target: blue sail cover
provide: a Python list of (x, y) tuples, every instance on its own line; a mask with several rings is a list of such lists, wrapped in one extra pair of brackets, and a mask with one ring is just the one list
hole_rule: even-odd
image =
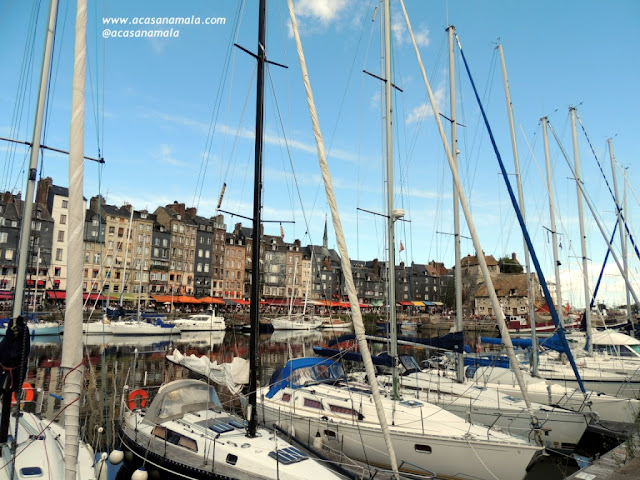
[(267, 398), (271, 398), (280, 390), (287, 387), (295, 388), (299, 388), (308, 384), (338, 380), (344, 376), (344, 372), (341, 365), (333, 360), (314, 357), (304, 357), (288, 361), (283, 368), (276, 370), (273, 374), (269, 383), (270, 388), (267, 394)]
[[(423, 338), (402, 336), (396, 337), (400, 341), (405, 341), (452, 351), (460, 353), (464, 351), (464, 332), (456, 332), (437, 337)], [(339, 344), (345, 341), (354, 340), (355, 338), (355, 334), (346, 334), (330, 341), (327, 345), (331, 346)], [(375, 337), (367, 336), (367, 340), (372, 341), (377, 341), (388, 344), (389, 340), (387, 337)]]
[[(540, 346), (549, 349), (562, 353), (566, 353), (566, 350), (560, 338), (556, 332), (555, 334), (543, 340), (538, 341)], [(523, 338), (513, 338), (512, 342), (514, 346), (522, 348), (531, 348), (532, 344), (531, 339)], [(498, 345), (502, 343), (502, 339), (491, 337), (481, 337), (481, 341), (485, 343)]]

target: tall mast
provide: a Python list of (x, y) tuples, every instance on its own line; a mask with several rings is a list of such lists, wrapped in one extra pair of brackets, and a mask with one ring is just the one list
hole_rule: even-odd
[[(365, 328), (362, 318), (345, 238), (339, 213), (325, 151), (324, 141), (320, 128), (315, 103), (299, 34), (292, 0), (288, 0), (287, 2), (298, 56), (317, 149), (319, 164), (330, 210), (345, 281), (345, 287), (349, 301), (352, 315), (354, 331), (363, 358), (363, 362), (368, 379), (371, 386), (372, 396), (382, 433), (383, 438), (389, 454), (389, 462), (395, 479), (399, 478), (397, 462), (379, 389), (371, 356), (365, 336)], [(327, 245), (326, 225), (323, 245)]]
[(384, 45), (385, 87), (386, 153), (387, 197), (388, 250), (388, 294), (390, 337), (391, 338), (390, 353), (394, 363), (393, 386), (393, 395), (394, 399), (399, 399), (398, 386), (397, 357), (397, 337), (395, 276), (395, 234), (394, 227), (395, 221), (400, 215), (396, 216), (394, 205), (393, 149), (392, 140), (392, 87), (391, 64), (391, 32), (390, 9), (390, 0), (384, 0)]
[[(595, 208), (587, 195), (582, 184), (578, 183), (582, 195), (597, 225), (611, 255), (616, 263), (619, 271), (622, 275), (627, 289), (634, 300), (636, 306), (640, 309), (640, 299), (637, 295), (627, 275), (625, 274), (624, 269), (616, 252), (600, 220)], [(548, 124), (561, 152), (575, 178), (575, 172), (561, 143), (552, 125)]]
[[(628, 213), (628, 179), (625, 170), (624, 175), (624, 211)], [(629, 233), (625, 228), (625, 239), (623, 243), (623, 250), (624, 260), (623, 258), (624, 265), (627, 265), (628, 259), (628, 249)], [(631, 321), (631, 295), (629, 289), (625, 289), (626, 296), (626, 300), (628, 316), (628, 320)]]
[[(511, 364), (529, 413), (534, 416), (518, 362), (516, 358), (513, 346), (505, 320), (505, 317), (496, 294), (491, 277), (475, 226), (464, 190), (458, 174), (457, 166), (453, 163), (453, 158), (439, 114), (437, 103), (427, 76), (403, 0), (400, 2), (422, 76), (429, 98), (438, 130), (452, 175), (454, 179), (455, 187), (459, 194), (460, 205), (466, 221), (477, 255), (478, 262), (485, 282), (492, 307), (495, 312), (497, 321), (505, 348)], [(459, 48), (462, 53), (461, 42), (456, 38)]]
[(264, 98), (264, 70), (266, 54), (265, 47), (266, 0), (260, 0), (259, 7), (259, 20), (258, 45), (256, 57), (257, 61), (257, 86), (255, 140), (254, 189), (253, 214), (252, 273), (250, 299), (250, 321), (251, 325), (250, 348), (250, 362), (248, 424), (247, 436), (254, 437), (257, 425), (257, 413), (256, 409), (257, 399), (256, 393), (257, 387), (257, 356), (258, 348), (260, 279), (259, 270), (261, 226), (261, 203), (263, 136)]
[(82, 279), (83, 263), (83, 238), (84, 216), (83, 189), (84, 163), (85, 74), (86, 70), (86, 31), (87, 17), (86, 0), (77, 0), (71, 115), (69, 157), (68, 247), (67, 264), (67, 282), (64, 336), (61, 363), (61, 370), (64, 375), (65, 433), (65, 480), (75, 480), (80, 437), (79, 402), (84, 385), (82, 360), (83, 356), (82, 343), (83, 299)]
[(558, 257), (558, 246), (555, 216), (555, 210), (550, 160), (547, 127), (547, 117), (541, 118), (542, 126), (547, 177), (547, 184), (550, 212), (550, 229), (552, 236), (552, 243), (554, 263), (554, 268), (556, 284), (556, 295), (557, 311), (560, 323), (564, 325), (564, 320), (559, 268), (560, 264)]
[[(454, 242), (455, 262), (454, 274), (455, 288), (455, 303), (456, 307), (455, 328), (457, 332), (463, 332), (462, 276), (461, 265), (460, 230), (459, 197), (454, 181), (453, 189)], [(449, 71), (451, 134), (451, 149), (454, 163), (457, 167), (458, 161), (456, 110), (455, 79), (454, 44), (455, 27), (450, 25), (447, 29), (449, 44)], [(463, 352), (459, 352), (456, 363), (457, 381), (461, 383), (464, 381), (464, 373)]]
[[(625, 229), (623, 224), (622, 211), (622, 205), (620, 199), (617, 178), (617, 173), (615, 157), (612, 141), (612, 138), (607, 139), (609, 149), (613, 183), (614, 187), (615, 202), (618, 207), (617, 209), (618, 227), (620, 237), (621, 251), (624, 271), (624, 275), (628, 277), (627, 251), (627, 247), (625, 239)], [(626, 296), (627, 302), (627, 318), (628, 322), (631, 322), (631, 315), (629, 297), (628, 291)]]
[(34, 192), (37, 175), (37, 163), (40, 150), (40, 144), (42, 132), (42, 126), (50, 68), (57, 13), (58, 0), (51, 0), (49, 12), (47, 34), (45, 38), (44, 49), (40, 78), (40, 83), (30, 157), (29, 170), (25, 192), (22, 218), (20, 232), (20, 242), (18, 252), (18, 263), (12, 317), (15, 318), (21, 314), (23, 306), (27, 264), (30, 255), (29, 250), (29, 245)]
[[(497, 48), (499, 52), (501, 63), (509, 123), (512, 149), (513, 154), (519, 205), (524, 222), (526, 223), (526, 219), (524, 197), (517, 144), (514, 125), (513, 108), (508, 80), (505, 60), (502, 46), (500, 43)], [(532, 351), (537, 353), (537, 338), (535, 314), (535, 301), (533, 280), (530, 261), (530, 255), (525, 238), (523, 237), (523, 246), (527, 283), (529, 314), (529, 318), (531, 329)], [(538, 357), (536, 353), (532, 357), (532, 372), (533, 376), (537, 376), (538, 372)]]
[[(584, 221), (582, 197), (579, 186), (576, 188), (581, 244), (582, 266), (583, 274), (585, 309), (584, 317), (586, 326), (587, 349), (589, 354), (593, 354), (591, 317), (590, 304), (590, 294), (588, 274), (588, 262)], [(575, 177), (576, 185), (581, 183), (580, 157), (579, 154), (576, 128), (575, 113), (575, 107), (570, 107), (571, 124), (573, 144), (575, 171)]]

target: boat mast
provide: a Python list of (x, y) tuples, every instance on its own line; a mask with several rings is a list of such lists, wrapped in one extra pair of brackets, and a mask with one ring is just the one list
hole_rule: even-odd
[[(416, 55), (421, 73), (433, 111), (434, 117), (452, 175), (454, 179), (455, 187), (459, 194), (460, 203), (477, 255), (478, 262), (485, 282), (492, 307), (495, 312), (498, 325), (505, 348), (528, 410), (532, 417), (534, 416), (530, 401), (518, 362), (516, 358), (513, 346), (505, 320), (505, 317), (496, 294), (491, 277), (475, 226), (464, 190), (458, 174), (458, 170), (453, 161), (453, 156), (446, 138), (435, 97), (427, 76), (403, 0), (399, 0), (402, 8), (406, 23)], [(462, 52), (459, 41), (456, 37), (459, 47)]]
[(259, 10), (258, 46), (256, 55), (257, 63), (257, 87), (256, 110), (255, 140), (254, 182), (253, 216), (252, 271), (250, 301), (250, 323), (251, 327), (250, 344), (250, 364), (248, 418), (247, 437), (255, 437), (257, 422), (257, 413), (256, 409), (257, 399), (257, 363), (259, 320), (260, 280), (259, 271), (261, 236), (261, 198), (262, 176), (263, 131), (264, 103), (264, 71), (266, 54), (265, 45), (266, 0), (260, 0)]
[(20, 233), (20, 242), (18, 252), (18, 262), (12, 317), (15, 318), (22, 313), (27, 264), (29, 257), (29, 243), (31, 231), (31, 223), (35, 185), (37, 176), (37, 163), (40, 150), (41, 135), (50, 67), (56, 23), (58, 0), (52, 0), (50, 4), (47, 33), (45, 40), (40, 78), (40, 82), (30, 157), (29, 170), (25, 192)]
[[(624, 275), (628, 277), (627, 249), (625, 231), (623, 223), (622, 212), (617, 179), (617, 173), (615, 156), (612, 142), (612, 138), (608, 138), (607, 141), (609, 149), (613, 183), (614, 187), (615, 202), (618, 207), (617, 209), (618, 227), (620, 238), (622, 261), (623, 261)], [(626, 297), (627, 301), (627, 321), (631, 323), (631, 316), (629, 295), (627, 291)]]
[(552, 243), (554, 264), (554, 268), (556, 284), (556, 295), (557, 311), (560, 324), (565, 325), (563, 309), (559, 267), (560, 263), (558, 259), (558, 246), (555, 216), (555, 210), (550, 160), (547, 127), (547, 117), (541, 118), (547, 176), (547, 187), (549, 200), (550, 214), (550, 230), (552, 237)]
[[(584, 289), (585, 309), (584, 317), (586, 328), (586, 344), (589, 355), (593, 354), (591, 317), (590, 300), (590, 294), (588, 272), (588, 262), (584, 221), (582, 196), (579, 187), (576, 187), (581, 245), (582, 263)], [(573, 144), (575, 171), (575, 180), (577, 185), (582, 182), (581, 178), (580, 159), (578, 147), (575, 114), (575, 107), (570, 107), (571, 124)]]
[[(508, 80), (507, 73), (502, 44), (498, 44), (497, 48), (500, 56), (509, 122), (511, 142), (513, 155), (519, 206), (522, 214), (523, 220), (526, 224), (525, 206), (517, 144), (515, 132), (513, 113), (513, 108)], [(538, 376), (537, 338), (535, 312), (535, 298), (533, 280), (530, 261), (530, 255), (526, 240), (523, 234), (523, 246), (528, 292), (529, 318), (531, 329), (532, 350), (533, 352), (531, 364), (533, 376)]]
[[(462, 277), (461, 264), (460, 229), (459, 198), (454, 181), (453, 189), (454, 242), (455, 260), (454, 274), (456, 315), (455, 320), (455, 328), (458, 333), (463, 331)], [(451, 25), (447, 28), (449, 44), (450, 117), (451, 129), (451, 148), (454, 164), (458, 167), (458, 155), (456, 113), (455, 76), (454, 47), (454, 43), (455, 27)], [(459, 351), (457, 356), (456, 367), (457, 381), (461, 383), (464, 381), (464, 369), (463, 352)]]
[(87, 17), (86, 0), (77, 0), (77, 6), (75, 32), (74, 69), (73, 75), (69, 155), (69, 186), (68, 219), (69, 225), (67, 267), (68, 276), (67, 281), (65, 317), (65, 328), (62, 351), (61, 366), (64, 382), (63, 386), (65, 410), (64, 422), (65, 426), (65, 480), (75, 480), (80, 437), (80, 421), (79, 416), (80, 400), (84, 384), (83, 379), (82, 350), (83, 294), (82, 284), (84, 211), (83, 192), (84, 160), (85, 73), (86, 69), (86, 31)]
[(396, 292), (395, 287), (395, 220), (403, 215), (394, 209), (394, 193), (392, 129), (392, 88), (391, 65), (391, 37), (390, 0), (384, 0), (384, 52), (385, 80), (384, 84), (385, 88), (386, 171), (387, 181), (387, 216), (388, 238), (388, 295), (390, 338), (390, 353), (393, 360), (393, 371), (392, 394), (394, 399), (399, 399), (398, 384), (397, 359), (398, 355), (397, 346)]
[[(332, 181), (326, 156), (323, 137), (320, 128), (312, 90), (299, 34), (292, 0), (288, 0), (287, 2), (304, 85), (318, 154), (318, 160), (332, 217), (337, 246), (340, 254), (340, 260), (344, 275), (346, 292), (349, 300), (352, 316), (354, 331), (363, 360), (366, 374), (371, 387), (373, 402), (375, 406), (384, 441), (389, 454), (389, 463), (395, 479), (399, 479), (398, 466), (386, 416), (382, 403), (380, 391), (365, 334), (365, 328), (362, 318), (345, 238), (334, 192)], [(326, 224), (325, 226), (325, 241), (326, 239)]]
[[(623, 276), (627, 289), (633, 298), (637, 308), (640, 308), (640, 299), (637, 295), (628, 277), (624, 272), (624, 269), (616, 252), (612, 244), (612, 239), (610, 240), (602, 224), (592, 203), (586, 193), (582, 184), (578, 183), (582, 195), (594, 219), (607, 246), (609, 252), (615, 261), (619, 271)], [(567, 154), (562, 145), (552, 125), (548, 124), (561, 152), (571, 171), (575, 179), (575, 173)]]
[[(624, 201), (624, 205), (623, 207), (625, 212), (628, 212), (628, 179), (625, 170), (624, 175), (624, 195), (623, 193)], [(624, 257), (623, 261), (625, 265), (627, 265), (628, 259), (628, 249), (629, 233), (625, 228), (625, 239), (623, 243), (623, 253)], [(631, 311), (630, 307), (631, 303), (631, 297), (630, 293), (628, 289), (625, 289), (626, 295), (627, 310), (629, 314), (628, 320), (631, 321), (632, 319)]]

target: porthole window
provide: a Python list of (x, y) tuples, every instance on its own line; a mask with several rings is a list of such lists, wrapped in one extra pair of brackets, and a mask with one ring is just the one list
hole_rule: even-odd
[(415, 451), (420, 453), (424, 453), (431, 454), (432, 452), (432, 450), (430, 446), (422, 444), (415, 444)]

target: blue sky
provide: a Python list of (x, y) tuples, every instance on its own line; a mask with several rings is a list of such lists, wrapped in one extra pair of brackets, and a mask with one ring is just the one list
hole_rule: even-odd
[[(251, 205), (255, 87), (255, 61), (229, 43), (235, 42), (254, 52), (257, 44), (257, 2), (194, 0), (124, 1), (95, 2), (89, 9), (86, 155), (98, 156), (98, 147), (107, 161), (101, 172), (93, 163), (85, 168), (85, 197), (101, 191), (111, 203), (152, 209), (176, 200), (197, 206), (202, 215), (213, 215), (223, 182), (228, 183), (222, 209), (250, 217)], [(610, 183), (611, 175), (606, 139), (613, 136), (617, 162), (628, 169), (630, 224), (633, 232), (638, 210), (636, 152), (640, 97), (637, 93), (640, 5), (629, 1), (405, 1), (441, 112), (450, 117), (445, 26), (455, 24), (508, 171), (513, 171), (503, 85), (495, 44), (499, 38), (504, 48), (515, 113), (529, 227), (548, 280), (554, 276), (551, 248), (545, 228), (550, 224), (539, 119), (546, 114), (572, 156), (568, 106), (576, 105)], [(383, 219), (356, 209), (384, 212), (381, 82), (362, 73), (362, 69), (381, 75), (380, 35), (381, 7), (377, 1), (295, 0), (302, 38), (351, 257), (361, 259), (386, 258)], [(408, 221), (398, 225), (397, 235), (405, 247), (398, 261), (425, 263), (435, 259), (453, 265), (451, 180), (440, 140), (398, 3), (392, 3), (394, 83), (404, 90), (394, 94), (395, 205), (405, 209)], [(265, 112), (264, 219), (282, 221), (288, 242), (298, 237), (303, 243), (321, 243), (327, 209), (285, 0), (273, 0), (268, 5), (267, 57), (290, 68), (269, 67)], [(522, 240), (460, 57), (456, 51), (458, 117), (461, 173), (485, 252), (497, 257), (514, 252), (522, 259)], [(30, 141), (47, 2), (3, 2), (0, 6), (0, 135)], [(562, 259), (564, 297), (574, 304), (582, 304), (575, 184), (554, 140), (550, 140)], [(75, 2), (61, 0), (45, 143), (65, 150), (68, 145), (73, 14)], [(178, 38), (102, 38), (103, 29), (141, 29), (103, 24), (106, 17), (171, 17), (223, 17), (227, 23), (215, 25), (180, 25)], [(583, 135), (579, 138), (584, 183), (609, 232), (614, 224), (614, 205)], [(23, 191), (25, 150), (0, 143), (2, 190)], [(606, 252), (599, 231), (587, 211), (588, 243), (592, 286)], [(45, 151), (42, 174), (66, 186), (65, 156)], [(621, 281), (611, 261), (603, 299), (622, 302)], [(475, 253), (471, 241), (463, 240), (462, 254)], [(279, 224), (268, 223), (266, 233), (279, 234)], [(637, 278), (637, 261), (631, 256), (630, 267)], [(248, 221), (226, 216), (229, 228), (237, 221)], [(329, 245), (336, 247), (332, 228)]]

